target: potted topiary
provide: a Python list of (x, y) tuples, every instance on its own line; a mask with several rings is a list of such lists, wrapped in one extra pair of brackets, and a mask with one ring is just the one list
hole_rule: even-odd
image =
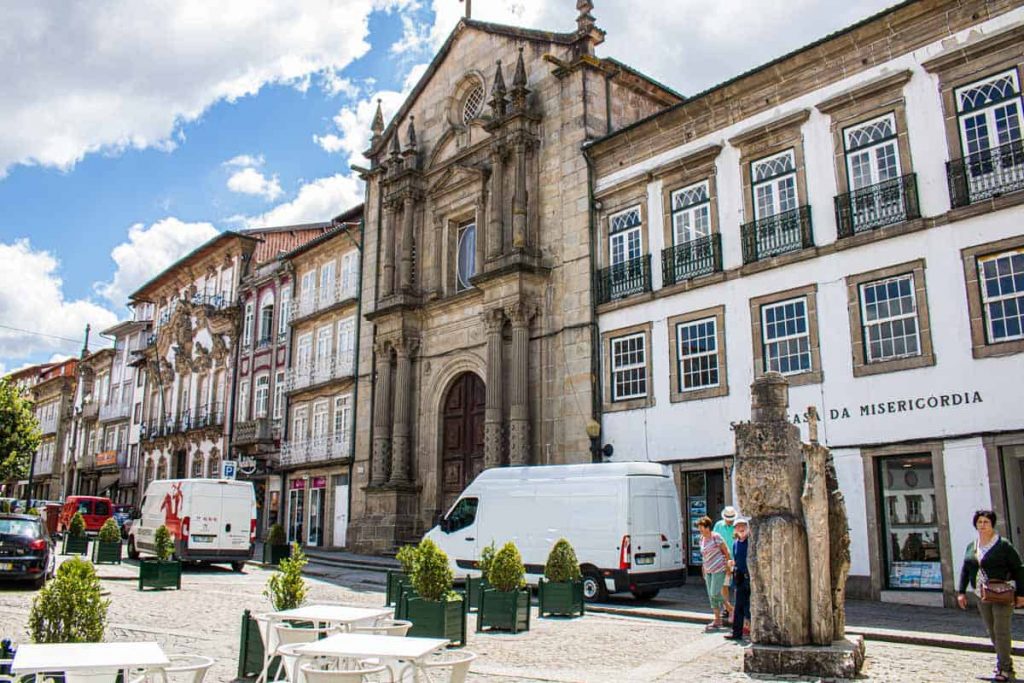
[(97, 540), (93, 545), (92, 558), (94, 563), (100, 564), (104, 563), (121, 564), (122, 555), (121, 532), (116, 520), (111, 517), (106, 520), (98, 533)]
[(166, 526), (162, 525), (154, 533), (154, 542), (157, 558), (153, 559), (149, 558), (139, 560), (139, 591), (148, 588), (175, 588), (181, 590), (181, 562), (172, 558), (174, 547), (170, 533)]
[(479, 609), (480, 596), (483, 588), (489, 587), (487, 576), (496, 551), (495, 543), (493, 541), (481, 551), (480, 558), (477, 563), (477, 567), (480, 572), (480, 576), (476, 577), (467, 577), (466, 582), (466, 592), (469, 602), (468, 607), (470, 611)]
[(430, 539), (422, 539), (416, 551), (416, 559), (411, 578), (411, 583), (416, 592), (403, 591), (400, 597), (402, 618), (412, 621), (413, 625), (407, 635), (421, 637), (444, 638), (453, 644), (466, 645), (466, 598), (452, 590), (454, 576), (446, 554)]
[(81, 511), (77, 511), (73, 516), (69, 524), (68, 532), (65, 536), (62, 550), (62, 554), (72, 554), (85, 555), (88, 551), (88, 538), (85, 532), (85, 522)]
[(530, 620), (530, 594), (525, 582), (525, 570), (520, 553), (514, 543), (508, 542), (495, 554), (487, 576), (490, 587), (481, 590), (479, 613), (477, 621), (477, 632), (488, 627), (501, 630), (509, 630), (514, 633), (529, 630)]
[(269, 579), (264, 594), (271, 602), (275, 611), (281, 611), (295, 608), (301, 606), (306, 600), (308, 588), (302, 575), (302, 570), (308, 561), (297, 542), (291, 545), (291, 554), (280, 561), (279, 568)]
[(582, 579), (578, 561), (574, 549), (566, 539), (562, 538), (557, 541), (550, 551), (544, 570), (544, 576), (538, 584), (539, 616), (547, 614), (575, 616), (584, 614), (584, 601)]
[(54, 579), (41, 589), (33, 601), (28, 620), (28, 630), (34, 643), (72, 643), (99, 642), (103, 639), (110, 600), (102, 599), (100, 582), (91, 563), (81, 558), (71, 558), (58, 568)]
[(386, 594), (386, 606), (399, 605), (403, 588), (410, 585), (411, 577), (415, 567), (417, 547), (412, 545), (405, 545), (397, 551), (396, 558), (402, 567), (400, 571), (391, 570), (387, 571)]
[(288, 557), (291, 549), (287, 542), (284, 529), (281, 524), (274, 523), (270, 528), (266, 539), (263, 545), (263, 563), (268, 565), (277, 566), (282, 559)]

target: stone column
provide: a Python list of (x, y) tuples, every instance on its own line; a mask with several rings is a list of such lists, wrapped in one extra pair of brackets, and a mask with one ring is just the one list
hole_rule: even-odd
[(410, 409), (412, 394), (411, 356), (414, 350), (414, 341), (406, 338), (399, 338), (394, 344), (396, 355), (395, 390), (391, 472), (389, 484), (407, 484), (410, 480)]
[(379, 340), (376, 344), (376, 369), (375, 392), (373, 411), (373, 426), (374, 430), (370, 486), (379, 486), (384, 484), (389, 476), (387, 470), (391, 454), (391, 425), (390, 421), (391, 393), (391, 378), (390, 345)]
[(403, 201), (402, 233), (401, 240), (400, 283), (399, 287), (401, 291), (409, 291), (412, 287), (413, 259), (414, 219), (414, 198), (408, 194)]
[(395, 267), (394, 260), (395, 252), (394, 207), (386, 200), (383, 204), (382, 237), (384, 242), (381, 256), (382, 280), (380, 286), (380, 297), (386, 297), (392, 295), (394, 291), (394, 279)]
[(487, 259), (493, 259), (501, 256), (503, 249), (503, 179), (504, 175), (503, 150), (496, 145), (491, 152), (492, 169), (491, 173), (490, 206), (490, 216), (486, 238)]
[(509, 461), (512, 466), (529, 464), (529, 446), (530, 440), (528, 394), (529, 362), (529, 327), (531, 312), (526, 304), (519, 303), (509, 307), (508, 314), (512, 327), (511, 381), (510, 393)]
[(513, 238), (512, 242), (515, 249), (523, 249), (526, 245), (527, 215), (526, 162), (526, 141), (521, 139), (516, 142), (515, 149), (515, 183), (513, 197)]
[[(812, 539), (817, 552), (809, 552), (810, 604), (810, 633), (812, 645), (829, 645), (833, 642), (834, 626), (830, 558), (830, 554), (821, 550), (831, 547), (829, 521), (829, 499), (826, 482), (826, 464), (829, 450), (815, 443), (802, 446), (806, 467), (806, 474), (802, 499), (804, 521), (808, 537)], [(815, 416), (812, 412), (811, 423), (815, 427)]]
[(486, 399), (484, 437), (484, 468), (499, 467), (502, 463), (502, 435), (503, 407), (502, 403), (503, 389), (502, 385), (503, 375), (502, 361), (503, 351), (502, 330), (505, 318), (502, 309), (492, 309), (483, 314), (487, 332), (486, 349), (487, 357), (486, 380)]

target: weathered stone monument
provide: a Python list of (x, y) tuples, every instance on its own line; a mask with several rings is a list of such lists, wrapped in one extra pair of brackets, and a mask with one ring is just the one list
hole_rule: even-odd
[(828, 449), (818, 444), (816, 411), (809, 408), (810, 445), (800, 443), (799, 429), (788, 420), (788, 383), (782, 375), (770, 371), (752, 384), (752, 421), (735, 425), (736, 455), (735, 475), (741, 511), (751, 519), (751, 535), (748, 562), (751, 578), (751, 646), (744, 653), (745, 672), (852, 678), (860, 671), (864, 658), (863, 637), (845, 635), (845, 583), (850, 566), (849, 539), (846, 511)]

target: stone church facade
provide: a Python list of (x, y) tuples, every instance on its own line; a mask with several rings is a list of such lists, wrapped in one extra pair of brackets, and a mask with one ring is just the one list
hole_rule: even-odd
[(456, 27), (412, 93), (387, 126), (378, 111), (369, 150), (370, 168), (360, 169), (367, 183), (362, 294), (366, 322), (360, 330), (356, 443), (348, 547), (367, 552), (386, 551), (421, 534), (484, 467), (585, 462), (592, 458), (587, 426), (594, 416), (594, 319), (591, 292), (592, 224), (587, 167), (582, 144), (682, 100), (676, 93), (617, 62), (593, 55), (605, 33), (596, 27), (589, 2), (580, 0), (576, 31), (564, 33), (519, 29), (464, 19)]

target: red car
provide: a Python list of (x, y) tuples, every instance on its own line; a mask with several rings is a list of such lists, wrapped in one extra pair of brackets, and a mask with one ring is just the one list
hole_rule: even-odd
[(68, 531), (72, 519), (76, 512), (81, 512), (85, 522), (85, 529), (87, 533), (98, 533), (104, 522), (113, 516), (113, 502), (107, 497), (83, 496), (73, 495), (67, 498), (60, 513), (57, 524), (57, 533), (64, 533)]

